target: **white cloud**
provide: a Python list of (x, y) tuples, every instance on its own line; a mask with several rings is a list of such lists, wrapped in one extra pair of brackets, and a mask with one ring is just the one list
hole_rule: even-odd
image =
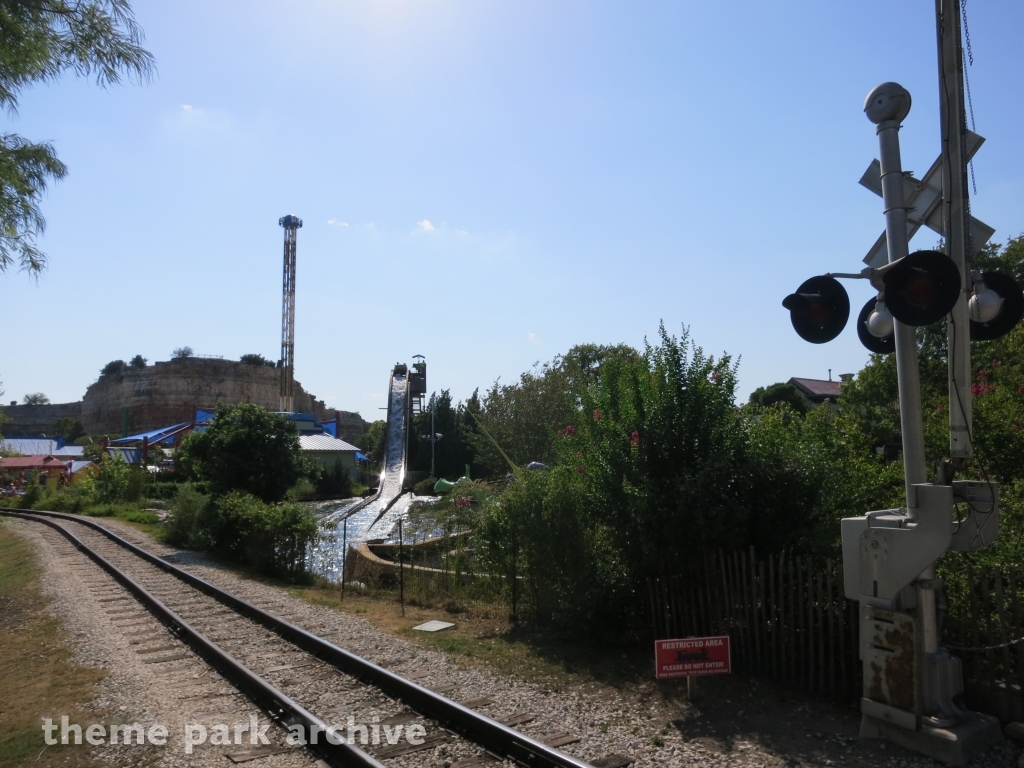
[(345, 228), (349, 227), (349, 223), (332, 218), (327, 221), (329, 226), (337, 226)]
[(527, 339), (529, 343), (537, 344), (540, 341), (536, 333), (531, 332), (527, 332)]
[(428, 219), (423, 219), (417, 223), (413, 234), (434, 232), (436, 229), (432, 223)]
[(187, 112), (193, 112), (194, 108), (190, 105), (186, 104), (182, 104), (181, 109)]
[(456, 236), (463, 237), (468, 237), (469, 235), (468, 231), (457, 229), (455, 231)]
[(367, 222), (365, 225), (366, 228), (371, 230), (375, 230), (376, 229), (375, 224), (374, 222)]

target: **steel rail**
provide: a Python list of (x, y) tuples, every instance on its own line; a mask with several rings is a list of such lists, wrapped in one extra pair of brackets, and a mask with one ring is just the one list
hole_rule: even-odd
[[(176, 566), (129, 542), (93, 521), (61, 513), (34, 511), (30, 514), (67, 520), (95, 529), (115, 543), (248, 618), (271, 630), (300, 648), (352, 676), (370, 683), (392, 698), (400, 701), (423, 716), (436, 721), (442, 726), (491, 752), (529, 766), (549, 766), (559, 768), (593, 768), (588, 763), (546, 745), (526, 735), (339, 647), (248, 602)], [(0, 512), (24, 515), (25, 511), (0, 508)]]
[(64, 536), (76, 549), (85, 554), (130, 592), (183, 642), (209, 663), (236, 688), (248, 696), (274, 720), (286, 726), (302, 724), (304, 736), (317, 731), (326, 735), (326, 740), (317, 739), (317, 744), (306, 743), (334, 766), (370, 768), (386, 768), (383, 764), (365, 752), (347, 742), (341, 732), (314, 715), (251, 670), (193, 627), (143, 586), (81, 541), (69, 530), (45, 518), (59, 513), (42, 513), (0, 508), (0, 515), (33, 521), (49, 526)]

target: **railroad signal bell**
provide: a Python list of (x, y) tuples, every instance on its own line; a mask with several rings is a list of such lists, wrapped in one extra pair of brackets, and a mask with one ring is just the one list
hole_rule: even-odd
[[(927, 325), (939, 321), (953, 309), (960, 295), (961, 275), (955, 263), (943, 252), (918, 251), (878, 269), (867, 268), (861, 274), (840, 276), (868, 278), (880, 293), (865, 304), (857, 318), (857, 334), (864, 346), (873, 353), (884, 354), (895, 351), (894, 320), (909, 326)], [(801, 338), (812, 343), (825, 343), (837, 337), (845, 327), (850, 311), (848, 294), (841, 284), (830, 274), (810, 278), (781, 302), (790, 312), (793, 327)], [(988, 340), (998, 338), (1011, 330), (1024, 317), (1024, 293), (1014, 278), (997, 272), (974, 273), (973, 287), (970, 298), (971, 339)]]

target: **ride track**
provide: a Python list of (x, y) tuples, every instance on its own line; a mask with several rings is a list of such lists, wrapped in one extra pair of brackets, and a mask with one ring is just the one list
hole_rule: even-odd
[[(183, 651), (183, 643), (284, 729), (300, 724), (308, 744), (314, 728), (323, 736), (310, 746), (331, 766), (384, 768), (382, 761), (445, 744), (453, 733), (485, 751), (452, 763), (452, 768), (480, 767), (495, 759), (510, 759), (526, 766), (570, 768), (621, 768), (632, 760), (611, 754), (589, 764), (553, 748), (578, 740), (565, 733), (552, 733), (538, 741), (510, 727), (534, 720), (532, 714), (520, 712), (500, 722), (473, 710), (494, 702), (484, 696), (459, 703), (337, 646), (214, 585), (129, 542), (95, 522), (60, 513), (0, 508), (0, 515), (39, 523), (54, 529), (116, 581), (167, 628), (171, 636), (152, 635), (152, 641), (175, 639), (176, 643), (138, 652)], [(378, 748), (373, 755), (346, 741), (342, 729), (330, 726), (301, 702), (301, 698), (320, 698), (325, 694), (299, 691), (300, 684), (312, 680), (327, 684), (336, 701), (365, 702), (367, 685), (403, 708), (379, 724), (407, 724), (422, 719), (430, 722), (422, 745), (401, 742)], [(292, 663), (274, 664), (262, 671), (263, 676), (299, 668), (315, 676), (273, 684), (233, 654), (241, 651), (246, 659), (292, 656)], [(254, 749), (260, 755), (283, 751), (285, 747)], [(190, 656), (174, 654), (151, 661), (172, 661)], [(231, 618), (230, 635), (224, 635), (223, 618)], [(214, 697), (226, 694), (200, 693), (198, 697)], [(114, 595), (105, 602), (128, 599)], [(212, 681), (195, 681), (196, 688)]]

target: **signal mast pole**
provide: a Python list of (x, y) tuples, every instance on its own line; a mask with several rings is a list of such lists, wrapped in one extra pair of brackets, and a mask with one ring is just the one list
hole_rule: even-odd
[(947, 321), (950, 432), (950, 452), (952, 463), (944, 480), (951, 483), (954, 471), (966, 469), (967, 460), (972, 456), (971, 432), (972, 416), (970, 330), (968, 301), (972, 288), (971, 264), (973, 253), (966, 171), (966, 117), (959, 0), (936, 0), (939, 78), (942, 193), (942, 223), (947, 236), (946, 245), (947, 253), (961, 272), (962, 292)]
[(296, 239), (297, 229), (302, 227), (302, 220), (292, 214), (279, 218), (279, 225), (285, 229), (284, 242), (283, 291), (281, 371), (279, 406), (280, 412), (294, 412), (294, 332), (295, 308)]

